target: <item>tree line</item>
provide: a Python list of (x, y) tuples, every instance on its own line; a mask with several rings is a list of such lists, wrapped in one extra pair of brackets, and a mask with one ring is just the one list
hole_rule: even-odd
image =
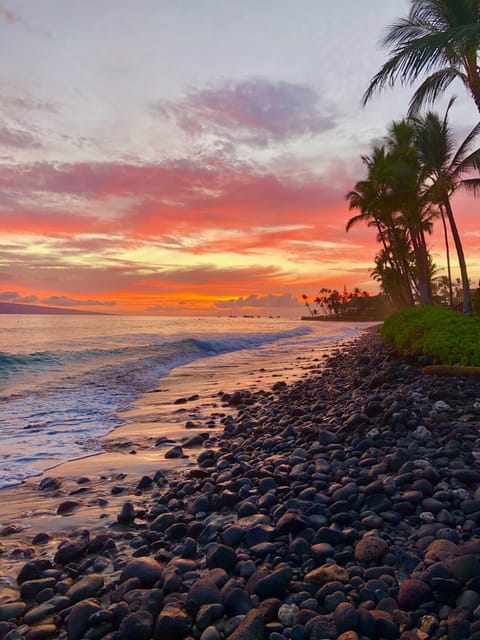
[(460, 188), (476, 196), (480, 189), (480, 150), (477, 146), (480, 133), (480, 121), (458, 145), (449, 123), (449, 115), (456, 98), (451, 98), (443, 115), (423, 108), (437, 101), (455, 79), (465, 84), (480, 113), (480, 76), (477, 60), (480, 47), (480, 0), (410, 0), (409, 14), (389, 27), (382, 45), (390, 49), (389, 58), (371, 81), (363, 99), (364, 105), (379, 91), (398, 82), (408, 86), (421, 77), (426, 76), (413, 95), (407, 117), (390, 125), (383, 139), (372, 144), (370, 153), (361, 157), (367, 174), (346, 196), (350, 210), (359, 211), (347, 222), (347, 231), (361, 221), (374, 229), (380, 246), (371, 275), (380, 285), (381, 290), (389, 299), (394, 309), (410, 306), (433, 304), (435, 267), (428, 246), (428, 237), (437, 223), (442, 224), (447, 260), (448, 303), (454, 305), (450, 258), (449, 233), (453, 241), (460, 271), (464, 313), (471, 316), (472, 306), (469, 279), (466, 260), (452, 205), (452, 197)]

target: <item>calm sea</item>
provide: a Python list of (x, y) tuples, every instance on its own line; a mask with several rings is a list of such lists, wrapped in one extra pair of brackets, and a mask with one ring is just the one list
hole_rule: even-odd
[(139, 395), (156, 387), (159, 379), (175, 368), (198, 359), (241, 350), (252, 360), (252, 370), (257, 359), (289, 350), (293, 352), (302, 345), (313, 348), (356, 335), (361, 327), (348, 323), (317, 323), (265, 318), (186, 318), (107, 316), (0, 315), (0, 487), (16, 484), (26, 477), (37, 475), (57, 464), (101, 451), (101, 437), (122, 423), (117, 413), (128, 408)]

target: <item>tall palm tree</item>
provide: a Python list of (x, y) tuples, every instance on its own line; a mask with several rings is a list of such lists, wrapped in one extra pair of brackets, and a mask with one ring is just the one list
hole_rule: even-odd
[(461, 240), (456, 223), (451, 202), (451, 195), (461, 188), (471, 191), (475, 195), (480, 192), (480, 177), (464, 177), (471, 175), (472, 170), (478, 173), (480, 169), (480, 149), (473, 148), (480, 134), (480, 122), (473, 128), (455, 151), (455, 143), (453, 134), (448, 124), (448, 113), (454, 101), (452, 98), (442, 119), (435, 113), (429, 112), (423, 116), (417, 116), (412, 120), (416, 130), (416, 147), (423, 166), (428, 176), (426, 195), (428, 199), (437, 204), (444, 211), (449, 223), (458, 258), (461, 275), (463, 294), (463, 310), (466, 316), (472, 313), (469, 282), (466, 263)]
[(410, 103), (410, 113), (417, 111), (421, 105), (433, 102), (456, 79), (460, 80), (470, 92), (480, 113), (480, 72), (477, 63), (477, 53), (480, 47), (480, 0), (410, 0), (410, 8), (408, 16), (397, 21), (390, 26), (381, 44), (384, 48), (390, 48), (390, 57), (373, 78), (363, 97), (363, 104), (366, 104), (373, 94), (388, 85), (393, 86), (398, 79), (403, 85), (411, 85), (419, 76), (428, 75), (415, 92)]
[(432, 211), (422, 191), (422, 187), (425, 176), (415, 145), (415, 129), (407, 119), (397, 122), (393, 122), (389, 129), (386, 139), (386, 145), (390, 155), (390, 171), (388, 179), (390, 185), (392, 206), (398, 213), (398, 222), (408, 230), (409, 238), (415, 257), (417, 281), (421, 305), (428, 305), (433, 303), (431, 283), (431, 276), (429, 268), (429, 254), (426, 241), (426, 233), (431, 233), (432, 227)]
[(405, 234), (395, 223), (390, 203), (389, 187), (387, 180), (390, 160), (384, 146), (374, 146), (372, 156), (363, 156), (362, 160), (368, 171), (368, 179), (357, 182), (353, 190), (346, 195), (350, 210), (356, 209), (361, 212), (349, 219), (346, 226), (347, 233), (357, 223), (364, 222), (369, 226), (375, 227), (377, 231), (377, 240), (383, 245), (383, 253), (392, 271), (396, 273), (403, 283), (403, 306), (414, 306), (414, 301), (411, 283), (411, 275), (407, 257), (409, 249), (405, 241)]

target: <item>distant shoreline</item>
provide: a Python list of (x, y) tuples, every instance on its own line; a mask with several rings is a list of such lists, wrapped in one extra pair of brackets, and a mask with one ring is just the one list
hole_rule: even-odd
[(322, 315), (318, 315), (314, 316), (303, 316), (299, 319), (302, 321), (317, 321), (340, 322), (382, 322), (384, 318), (372, 317), (358, 317), (354, 316), (344, 317), (338, 317)]
[(107, 313), (55, 307), (46, 307), (27, 304), (4, 302), (0, 302), (0, 314), (23, 315), (112, 315)]

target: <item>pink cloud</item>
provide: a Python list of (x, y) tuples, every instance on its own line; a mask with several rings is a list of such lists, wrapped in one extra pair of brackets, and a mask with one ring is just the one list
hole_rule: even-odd
[(153, 106), (154, 112), (163, 117), (173, 117), (181, 128), (193, 135), (212, 134), (231, 141), (261, 147), (277, 142), (285, 142), (299, 137), (316, 135), (334, 127), (335, 119), (331, 109), (324, 104), (314, 89), (309, 86), (280, 81), (274, 82), (261, 77), (235, 83), (230, 81), (203, 89), (192, 89), (185, 98), (175, 103), (159, 103)]
[[(297, 224), (319, 225), (321, 213), (342, 201), (348, 179), (344, 176), (337, 177), (309, 175), (300, 177), (262, 172), (251, 166), (217, 162), (213, 165), (205, 162), (182, 161), (140, 165), (113, 163), (56, 164), (43, 162), (26, 165), (4, 165), (0, 175), (0, 185), (4, 207), (1, 224), (4, 230), (14, 229), (51, 231), (55, 233), (68, 232), (129, 232), (140, 237), (159, 237), (167, 243), (182, 244), (182, 234), (190, 234), (200, 229), (245, 229), (254, 226), (275, 226), (291, 223), (293, 218)], [(88, 201), (88, 209), (97, 209), (99, 214), (95, 217), (67, 213), (63, 198), (69, 196)], [(35, 209), (22, 203), (39, 197), (58, 202), (57, 207)], [(104, 216), (106, 200), (116, 201), (114, 213)]]
[(107, 229), (104, 221), (88, 216), (73, 214), (67, 211), (41, 208), (24, 208), (20, 206), (11, 205), (0, 211), (0, 230), (5, 233), (18, 233), (36, 235), (46, 235), (51, 237), (62, 236), (72, 234), (91, 233), (96, 230)]

